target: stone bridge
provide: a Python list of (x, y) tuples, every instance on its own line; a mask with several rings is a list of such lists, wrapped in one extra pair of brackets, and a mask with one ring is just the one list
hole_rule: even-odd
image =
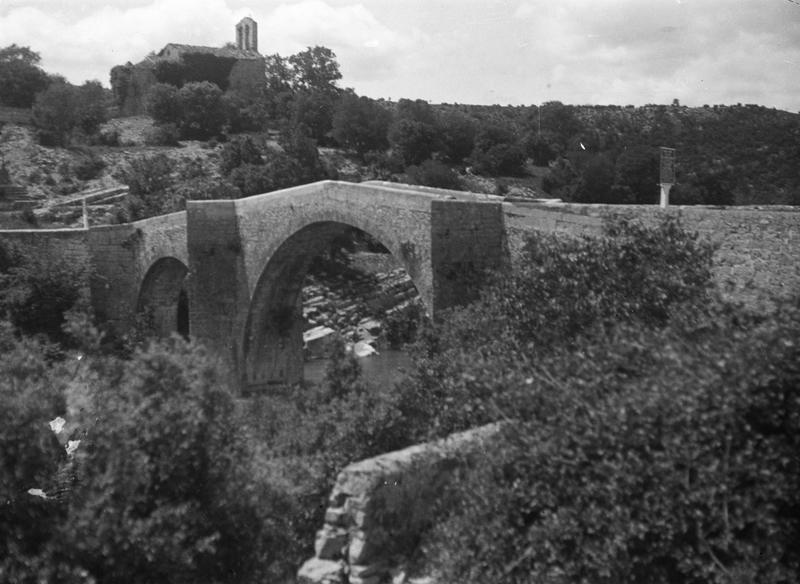
[[(359, 228), (379, 240), (406, 269), (430, 314), (471, 299), (476, 293), (485, 270), (515, 259), (525, 235), (533, 231), (573, 234), (598, 234), (605, 215), (623, 213), (652, 222), (665, 213), (657, 208), (572, 205), (512, 204), (495, 197), (389, 183), (349, 183), (326, 181), (243, 199), (187, 202), (187, 211), (125, 224), (80, 229), (0, 231), (0, 241), (11, 241), (68, 262), (83, 262), (92, 268), (91, 299), (97, 318), (119, 334), (128, 331), (142, 314), (150, 314), (158, 334), (188, 333), (210, 346), (226, 363), (233, 383), (247, 393), (302, 379), (301, 286), (311, 260), (349, 227)], [(721, 244), (715, 263), (718, 281), (743, 297), (754, 292), (789, 294), (800, 287), (800, 212), (790, 209), (719, 209), (685, 208), (666, 211), (681, 214), (684, 224)]]
[(464, 195), (387, 183), (346, 183), (326, 181), (238, 200), (190, 201), (185, 211), (126, 224), (93, 227), (87, 230), (17, 231), (0, 233), (0, 239), (12, 239), (48, 254), (59, 254), (66, 261), (85, 261), (92, 267), (91, 300), (98, 319), (120, 334), (130, 329), (141, 315), (148, 313), (158, 334), (183, 333), (200, 339), (223, 358), (236, 385), (246, 393), (300, 380), (303, 370), (301, 287), (311, 260), (329, 247), (332, 240), (354, 226), (378, 239), (406, 269), (430, 314), (474, 297), (482, 272), (505, 261), (502, 205), (486, 195)]

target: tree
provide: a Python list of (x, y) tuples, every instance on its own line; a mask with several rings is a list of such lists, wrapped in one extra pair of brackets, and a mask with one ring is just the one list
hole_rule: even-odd
[(645, 146), (632, 146), (625, 150), (617, 159), (615, 173), (615, 186), (629, 189), (633, 194), (635, 204), (655, 204), (659, 199), (658, 174), (658, 159), (656, 149)]
[(277, 54), (269, 55), (264, 58), (265, 64), (266, 85), (265, 90), (265, 104), (267, 116), (275, 120), (290, 118), (290, 104), (293, 95), (292, 82), (292, 72), (287, 59)]
[(95, 134), (99, 129), (100, 125), (108, 119), (107, 110), (108, 96), (107, 92), (102, 86), (98, 80), (86, 82), (77, 89), (78, 125), (87, 135)]
[(334, 111), (337, 97), (334, 93), (316, 90), (310, 91), (300, 91), (294, 94), (291, 109), (292, 113), (291, 117), (292, 127), (306, 126), (307, 133), (319, 143), (325, 143), (332, 128)]
[(566, 146), (570, 140), (583, 129), (583, 125), (576, 115), (573, 107), (565, 105), (558, 101), (551, 101), (543, 104), (540, 108), (541, 130), (552, 132), (559, 141), (562, 146)]
[(622, 201), (614, 201), (611, 196), (614, 179), (614, 165), (607, 155), (594, 155), (584, 167), (574, 195), (574, 200), (583, 203), (616, 203)]
[(157, 124), (179, 124), (181, 117), (181, 108), (178, 99), (178, 91), (176, 87), (167, 83), (157, 83), (152, 86), (148, 92), (145, 105), (147, 112)]
[(402, 158), (406, 166), (416, 165), (433, 156), (434, 152), (439, 151), (441, 144), (441, 137), (435, 113), (428, 102), (420, 100), (401, 99), (397, 105), (397, 118), (390, 128), (388, 138), (393, 151)]
[[(64, 450), (47, 424), (64, 413), (65, 406), (63, 392), (68, 377), (66, 368), (48, 361), (45, 347), (29, 338), (18, 339), (6, 322), (0, 322), (0, 400), (3, 404), (0, 414), (0, 499), (4, 502), (0, 507), (0, 574), (6, 582), (30, 582), (51, 580), (45, 574), (56, 566), (46, 556), (47, 548), (58, 524), (63, 518), (63, 509), (54, 501), (45, 499), (53, 494), (54, 479), (60, 463), (66, 458)], [(44, 496), (31, 494), (31, 489), (39, 489)]]
[(420, 185), (453, 190), (462, 190), (461, 184), (456, 173), (446, 165), (438, 161), (429, 159), (424, 161), (418, 166), (411, 166), (406, 169), (406, 173), (411, 183)]
[(438, 147), (439, 135), (435, 126), (408, 118), (403, 118), (398, 120), (391, 126), (388, 137), (393, 150), (401, 157), (407, 166), (416, 165), (431, 157)]
[(110, 72), (110, 83), (116, 106), (123, 107), (131, 91), (134, 66), (130, 61), (123, 65), (118, 65), (112, 68)]
[(260, 148), (256, 144), (252, 137), (246, 136), (236, 136), (232, 139), (223, 145), (220, 154), (220, 172), (224, 175), (228, 175), (236, 168), (244, 164), (263, 164), (263, 154)]
[(179, 89), (167, 83), (154, 84), (147, 96), (147, 110), (158, 124), (176, 124), (183, 139), (205, 139), (219, 134), (228, 119), (230, 111), (230, 103), (224, 97), (222, 90), (212, 82), (188, 82)]
[(512, 127), (505, 123), (487, 122), (479, 127), (475, 140), (475, 145), (471, 157), (472, 162), (478, 172), (493, 175), (516, 175), (522, 172), (526, 158), (525, 153)]
[(54, 82), (47, 89), (37, 94), (33, 108), (33, 120), (39, 131), (39, 138), (42, 143), (48, 145), (66, 145), (69, 141), (69, 133), (78, 123), (76, 94), (73, 90), (73, 86), (62, 82)]
[(205, 139), (218, 134), (221, 130), (226, 120), (226, 109), (222, 90), (213, 83), (205, 81), (187, 83), (178, 90), (178, 102), (181, 110), (180, 127), (182, 135), (188, 139)]
[(288, 62), (292, 72), (292, 85), (295, 90), (312, 91), (321, 91), (327, 93), (336, 93), (340, 90), (337, 86), (338, 80), (342, 77), (335, 53), (326, 47), (314, 46), (289, 57)]
[(391, 122), (391, 112), (374, 100), (364, 96), (357, 96), (353, 91), (347, 91), (342, 95), (337, 104), (333, 115), (331, 135), (341, 146), (354, 151), (362, 156), (369, 151), (384, 151), (388, 146), (387, 132)]
[(86, 433), (80, 445), (76, 484), (68, 501), (68, 515), (60, 530), (62, 554), (87, 571), (94, 581), (127, 583), (160, 582), (171, 584), (205, 581), (222, 583), (276, 580), (265, 573), (265, 554), (279, 555), (288, 543), (286, 520), (280, 514), (281, 499), (267, 484), (256, 485), (236, 416), (234, 398), (220, 378), (214, 358), (200, 347), (175, 338), (135, 353), (129, 362), (94, 362), (94, 371), (84, 371), (80, 389), (73, 390), (84, 406), (73, 422)]
[(40, 55), (29, 48), (13, 44), (0, 50), (0, 104), (7, 106), (27, 108), (32, 106), (37, 93), (44, 90), (50, 84), (46, 73), (39, 67)]
[(299, 184), (309, 183), (324, 178), (326, 175), (315, 140), (310, 137), (304, 126), (295, 126), (289, 133), (284, 133), (281, 137), (281, 145), (287, 155), (296, 162), (300, 169)]
[(476, 123), (472, 118), (460, 112), (455, 111), (441, 113), (438, 118), (438, 122), (441, 144), (441, 153), (449, 161), (455, 163), (462, 163), (472, 152), (474, 147), (476, 131)]
[(170, 194), (173, 183), (172, 175), (174, 166), (172, 162), (164, 153), (149, 155), (145, 155), (132, 159), (120, 172), (117, 178), (129, 187), (130, 194), (126, 201), (129, 221), (153, 216), (178, 210), (180, 207)]
[(263, 164), (245, 164), (234, 169), (229, 178), (234, 185), (239, 188), (243, 196), (248, 196), (270, 192), (299, 185), (305, 183), (305, 173), (302, 167), (289, 155), (280, 151), (271, 151), (267, 157), (267, 161)]
[(43, 143), (51, 145), (68, 145), (72, 138), (72, 130), (79, 129), (88, 135), (96, 133), (101, 125), (107, 118), (106, 110), (107, 98), (106, 90), (95, 80), (78, 87), (63, 81), (55, 81), (37, 95), (33, 108), (33, 119), (40, 132), (40, 139)]

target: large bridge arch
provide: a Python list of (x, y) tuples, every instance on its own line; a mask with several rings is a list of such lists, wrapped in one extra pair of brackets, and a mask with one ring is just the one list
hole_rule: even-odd
[[(312, 260), (327, 250), (335, 238), (354, 227), (363, 231), (363, 223), (357, 220), (350, 223), (361, 223), (361, 227), (347, 223), (329, 221), (311, 222), (301, 228), (282, 242), (278, 248), (266, 259), (249, 305), (242, 343), (241, 384), (249, 393), (270, 385), (282, 385), (302, 378), (303, 360), (302, 286)], [(397, 240), (389, 235), (366, 232), (387, 248), (409, 275), (419, 271), (402, 252)], [(419, 292), (420, 284), (411, 275), (411, 279)], [(427, 305), (429, 313), (433, 306)]]
[(231, 201), (191, 201), (187, 203), (187, 243), (189, 259), (192, 335), (204, 341), (227, 362), (231, 381), (243, 389), (302, 380), (301, 323), (297, 308), (303, 278), (311, 260), (337, 234), (352, 226), (378, 239), (407, 270), (430, 314), (435, 317), (438, 310), (467, 300), (474, 295), (479, 279), (474, 276), (505, 261), (502, 205), (478, 196), (461, 196), (382, 184), (357, 184), (327, 181)]
[(154, 261), (145, 274), (138, 294), (136, 306), (136, 314), (144, 315), (149, 319), (154, 333), (161, 338), (176, 332), (184, 336), (189, 336), (189, 301), (186, 280), (188, 273), (188, 267), (179, 259), (172, 257), (163, 257)]

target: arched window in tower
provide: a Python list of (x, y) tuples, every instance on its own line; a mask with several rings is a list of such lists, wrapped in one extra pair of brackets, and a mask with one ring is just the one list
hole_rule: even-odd
[(237, 43), (237, 47), (241, 50), (258, 52), (257, 24), (252, 18), (246, 17), (236, 25)]

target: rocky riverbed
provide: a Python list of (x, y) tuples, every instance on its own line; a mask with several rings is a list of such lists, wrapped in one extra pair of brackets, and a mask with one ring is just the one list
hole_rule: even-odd
[(367, 254), (367, 263), (364, 256), (357, 254), (351, 259), (350, 266), (346, 273), (335, 274), (327, 273), (309, 275), (303, 290), (304, 339), (307, 349), (307, 357), (311, 358), (324, 356), (331, 339), (338, 335), (351, 345), (368, 343), (372, 347), (387, 346), (387, 322), (405, 311), (417, 310), (420, 302), (417, 291), (404, 269), (398, 267), (386, 268), (392, 266), (391, 257), (379, 257), (387, 254)]

